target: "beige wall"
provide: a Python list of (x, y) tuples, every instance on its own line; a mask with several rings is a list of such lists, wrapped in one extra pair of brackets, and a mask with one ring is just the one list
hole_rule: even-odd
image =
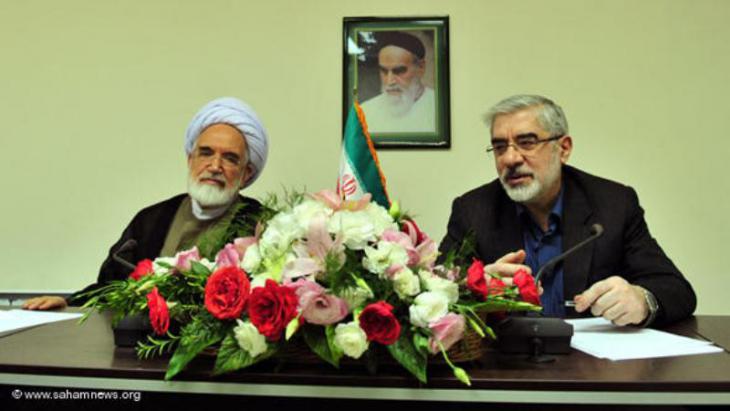
[(730, 304), (722, 285), (730, 280), (722, 262), (730, 231), (727, 213), (730, 189), (725, 163), (730, 153), (727, 130), (730, 60), (726, 42), (730, 37), (730, 2), (725, 0), (681, 1), (401, 1), (132, 1), (6, 1), (0, 2), (0, 122), (1, 126), (0, 277), (0, 290), (74, 290), (92, 281), (109, 246), (138, 209), (184, 190), (185, 164), (181, 139), (190, 116), (207, 100), (222, 95), (239, 96), (255, 107), (270, 131), (272, 143), (268, 168), (247, 194), (257, 196), (289, 186), (315, 190), (333, 186), (338, 165), (341, 124), (342, 17), (346, 16), (450, 15), (453, 147), (446, 151), (388, 151), (380, 154), (392, 196), (419, 217), (420, 224), (435, 237), (442, 238), (454, 196), (496, 177), (491, 159), (483, 151), (489, 136), (479, 117), (490, 104), (507, 95), (526, 92), (553, 96), (567, 112), (576, 146), (571, 163), (631, 185), (639, 192), (652, 232), (697, 288), (700, 314), (730, 314)]

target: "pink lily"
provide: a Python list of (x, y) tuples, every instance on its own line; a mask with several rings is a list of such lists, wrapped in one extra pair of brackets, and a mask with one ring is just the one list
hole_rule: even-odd
[(359, 211), (365, 209), (370, 202), (372, 197), (370, 193), (366, 193), (363, 197), (358, 200), (345, 200), (332, 190), (327, 189), (309, 195), (314, 199), (323, 203), (333, 210), (336, 211), (340, 210)]

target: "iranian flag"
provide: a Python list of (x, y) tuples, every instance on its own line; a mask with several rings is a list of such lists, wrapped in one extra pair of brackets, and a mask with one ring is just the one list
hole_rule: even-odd
[(342, 147), (342, 153), (336, 192), (345, 200), (357, 200), (367, 193), (371, 194), (373, 200), (387, 209), (391, 206), (386, 189), (386, 182), (379, 163), (377, 155), (368, 131), (364, 112), (356, 100), (349, 113), (345, 129)]

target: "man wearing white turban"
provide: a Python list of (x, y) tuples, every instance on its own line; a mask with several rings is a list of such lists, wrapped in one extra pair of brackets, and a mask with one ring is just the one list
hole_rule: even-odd
[[(161, 256), (173, 256), (177, 252), (199, 246), (201, 256), (211, 258), (220, 246), (234, 238), (214, 238), (208, 234), (224, 231), (235, 237), (243, 233), (225, 228), (234, 226), (239, 230), (249, 229), (255, 226), (255, 216), (262, 207), (256, 200), (239, 195), (240, 190), (250, 185), (260, 176), (268, 156), (268, 136), (261, 122), (253, 110), (240, 100), (230, 97), (224, 97), (212, 101), (204, 106), (193, 118), (187, 129), (185, 137), (185, 149), (188, 165), (187, 192), (141, 210), (132, 220), (118, 241), (110, 248), (108, 256), (101, 266), (97, 282), (76, 293), (67, 299), (57, 296), (45, 296), (26, 300), (23, 308), (44, 310), (82, 304), (86, 299), (79, 295), (98, 288), (111, 281), (126, 279), (131, 270), (115, 260), (114, 255), (132, 263)], [(130, 246), (132, 239), (137, 245)]]

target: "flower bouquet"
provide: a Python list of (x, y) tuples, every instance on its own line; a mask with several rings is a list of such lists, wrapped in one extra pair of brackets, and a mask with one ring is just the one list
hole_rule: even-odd
[[(439, 354), (463, 383), (470, 385), (468, 374), (448, 358), (468, 333), (495, 338), (482, 313), (488, 312), (538, 310), (534, 283), (529, 275), (521, 275), (520, 287), (506, 287), (498, 275), (485, 274), (483, 262), (468, 260), (468, 245), (447, 254), (437, 266), (437, 244), (417, 227), (414, 221), (399, 210), (396, 202), (389, 210), (371, 201), (369, 194), (357, 201), (346, 201), (330, 190), (313, 194), (289, 193), (280, 202), (275, 196), (268, 200), (253, 232), (227, 243), (206, 259), (196, 247), (173, 256), (141, 261), (127, 280), (114, 282), (94, 292), (84, 307), (113, 312), (115, 322), (128, 315), (148, 314), (154, 334), (136, 347), (140, 358), (172, 352), (165, 378), (170, 379), (183, 370), (191, 360), (211, 347), (217, 347), (214, 375), (238, 370), (286, 351), (294, 343), (304, 344), (323, 360), (338, 368), (343, 357), (377, 359), (372, 353), (379, 345), (385, 347), (392, 358), (425, 383), (428, 359)], [(171, 321), (180, 325), (178, 331), (170, 328)]]

